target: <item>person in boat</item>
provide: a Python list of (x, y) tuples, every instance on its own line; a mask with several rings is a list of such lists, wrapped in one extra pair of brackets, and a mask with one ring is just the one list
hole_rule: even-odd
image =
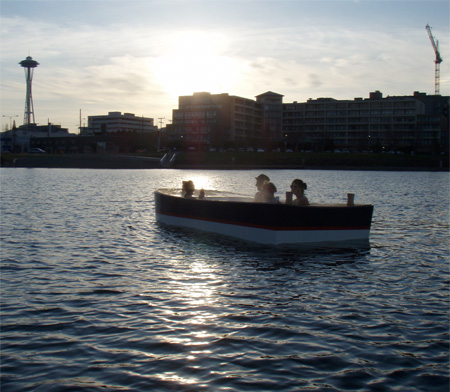
[(277, 189), (275, 185), (271, 182), (268, 182), (264, 183), (261, 190), (263, 198), (263, 202), (268, 203), (279, 203), (279, 201), (275, 196), (275, 192), (277, 192)]
[(304, 194), (304, 193), (307, 188), (307, 184), (301, 180), (300, 179), (296, 179), (294, 180), (293, 180), (290, 187), (292, 192), (296, 197), (296, 198), (292, 203), (293, 205), (300, 206), (305, 206), (309, 205), (309, 202), (307, 198)]
[(188, 198), (192, 198), (195, 190), (195, 188), (194, 184), (192, 180), (188, 180), (190, 181), (183, 181), (182, 185), (182, 189), (184, 197)]
[(256, 177), (256, 183), (255, 185), (257, 189), (257, 191), (254, 197), (254, 201), (257, 202), (264, 202), (263, 191), (262, 193), (262, 188), (265, 183), (270, 182), (270, 178), (266, 175), (264, 174), (260, 174), (260, 175)]

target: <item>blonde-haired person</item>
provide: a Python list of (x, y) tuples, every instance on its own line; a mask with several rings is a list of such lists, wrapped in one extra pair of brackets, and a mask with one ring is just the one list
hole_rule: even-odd
[(184, 181), (182, 182), (182, 186), (183, 196), (187, 198), (192, 198), (195, 190), (195, 188), (194, 184), (192, 180), (188, 180), (190, 181)]
[(307, 188), (307, 184), (301, 180), (300, 179), (296, 179), (292, 181), (291, 186), (291, 190), (296, 197), (292, 204), (298, 206), (308, 206), (309, 202), (307, 198), (304, 194), (304, 193)]
[(275, 196), (275, 192), (277, 192), (277, 189), (275, 185), (271, 182), (268, 182), (264, 183), (261, 190), (263, 198), (263, 202), (268, 203), (279, 203), (279, 201)]

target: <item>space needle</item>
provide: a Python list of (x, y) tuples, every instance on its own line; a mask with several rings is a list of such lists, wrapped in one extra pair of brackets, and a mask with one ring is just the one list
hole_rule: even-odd
[(34, 124), (35, 122), (34, 109), (32, 95), (32, 81), (34, 70), (39, 64), (37, 61), (33, 60), (31, 56), (29, 56), (24, 60), (19, 63), (25, 70), (26, 84), (27, 82), (26, 98), (24, 116), (24, 125)]

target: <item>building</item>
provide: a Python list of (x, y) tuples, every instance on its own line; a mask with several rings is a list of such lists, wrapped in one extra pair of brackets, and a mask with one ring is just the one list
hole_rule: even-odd
[[(62, 128), (61, 125), (57, 125), (49, 123), (46, 125), (39, 125), (31, 123), (33, 124), (22, 125), (17, 128), (15, 127), (11, 130), (1, 133), (1, 149), (4, 153), (6, 151), (18, 153), (27, 152), (33, 147), (32, 142), (34, 138), (48, 139), (49, 140), (53, 138), (63, 138), (74, 137), (74, 134), (70, 134), (67, 128)], [(53, 150), (49, 150), (46, 152), (53, 152)]]
[(124, 132), (136, 132), (145, 133), (156, 132), (157, 128), (154, 124), (154, 119), (142, 116), (143, 117), (138, 117), (131, 113), (124, 113), (122, 116), (121, 112), (110, 112), (106, 115), (88, 116), (88, 127), (80, 129), (83, 136), (92, 135), (101, 135)]
[(297, 149), (319, 151), (335, 150), (354, 151), (371, 151), (438, 152), (443, 151), (448, 144), (448, 111), (449, 97), (431, 96), (421, 93), (415, 92), (413, 96), (395, 96), (383, 98), (381, 91), (371, 92), (368, 99), (356, 98), (352, 100), (338, 100), (327, 98), (310, 99), (304, 103), (283, 104), (283, 131), (286, 144)]
[(179, 96), (178, 109), (174, 109), (172, 124), (167, 126), (167, 143), (170, 147), (200, 150), (226, 148), (233, 148), (237, 146), (249, 146), (259, 142), (261, 138), (262, 117), (261, 112), (261, 104), (253, 100), (226, 94), (211, 94), (207, 92), (198, 92), (190, 96)]
[(305, 102), (283, 103), (283, 95), (269, 91), (257, 96), (255, 100), (225, 94), (195, 93), (191, 96), (179, 96), (179, 107), (173, 111), (173, 124), (167, 127), (167, 143), (169, 147), (200, 150), (226, 148), (252, 148), (305, 150), (318, 151), (344, 151), (365, 152), (395, 151), (427, 153), (448, 151), (449, 135), (449, 97), (437, 96), (429, 96), (424, 93), (415, 92), (412, 96), (389, 96), (384, 98), (380, 91), (371, 92), (368, 98), (355, 98), (351, 100), (338, 100), (331, 98), (310, 99)]
[(261, 104), (262, 124), (261, 133), (262, 131), (262, 138), (265, 142), (265, 146), (268, 147), (271, 145), (277, 145), (282, 138), (283, 130), (283, 95), (282, 95), (269, 91), (256, 97), (256, 101)]
[(129, 113), (111, 112), (104, 116), (88, 116), (88, 127), (81, 128), (80, 135), (69, 134), (68, 130), (56, 125), (38, 126), (34, 124), (24, 125), (13, 131), (5, 132), (2, 136), (2, 151), (21, 152), (28, 152), (30, 148), (40, 148), (49, 153), (125, 153), (159, 149), (160, 133), (157, 127), (153, 125), (153, 118), (137, 117)]

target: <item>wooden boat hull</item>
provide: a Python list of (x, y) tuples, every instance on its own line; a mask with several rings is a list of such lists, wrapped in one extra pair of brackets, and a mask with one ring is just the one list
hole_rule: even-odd
[(163, 190), (157, 190), (155, 194), (155, 205), (157, 221), (165, 224), (195, 229), (238, 238), (247, 241), (272, 245), (314, 243), (340, 242), (358, 240), (368, 240), (369, 238), (373, 209), (373, 205), (358, 205), (350, 207), (343, 205), (323, 205), (300, 207), (283, 204), (252, 203), (250, 199), (231, 197), (208, 197), (204, 199), (180, 197)]

